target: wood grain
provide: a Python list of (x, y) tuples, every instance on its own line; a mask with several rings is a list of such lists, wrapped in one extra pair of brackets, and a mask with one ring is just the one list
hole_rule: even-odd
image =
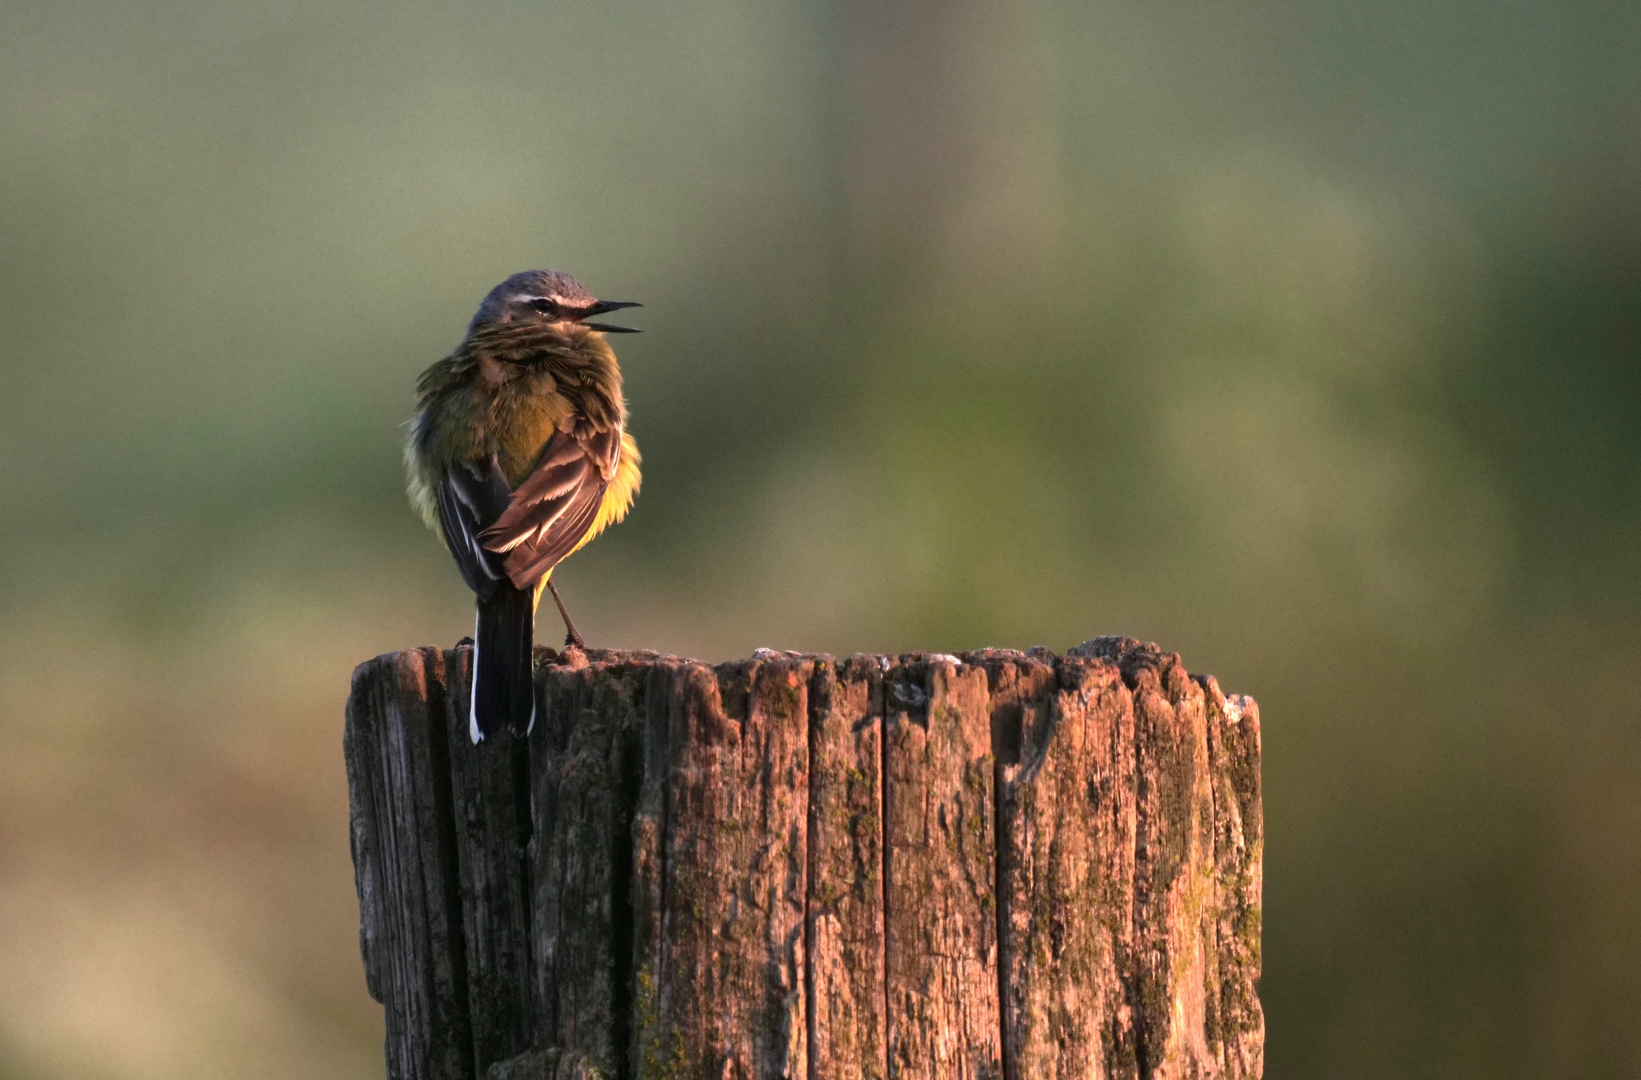
[(537, 993), (542, 1002), (540, 1039), (545, 1045), (580, 1052), (607, 1070), (618, 1071), (627, 1056), (625, 1022), (628, 1003), (626, 905), (617, 902), (632, 871), (622, 841), (629, 833), (632, 812), (637, 706), (635, 688), (618, 665), (601, 664), (581, 667), (555, 666), (544, 671), (540, 736), (534, 740), (532, 842), (534, 954), (539, 973)]
[(804, 1077), (808, 1075), (804, 980), (804, 919), (807, 870), (808, 735), (807, 696), (812, 662), (781, 660), (681, 668), (678, 707), (670, 713), (659, 935), (655, 953), (640, 962), (646, 978), (638, 1011), (645, 1066), (657, 1075), (688, 1077)]
[(446, 727), (443, 654), (427, 647), (380, 657), (355, 669), (343, 736), (348, 768), (352, 847), (361, 912), (361, 945), (370, 993), (384, 1004), (386, 1073), (393, 1080), (472, 1080), (474, 1071)]
[(504, 728), (490, 738), (482, 753), (475, 752), (461, 718), (469, 716), (472, 649), (463, 648), (443, 654), (446, 674), (444, 704), (453, 804), (455, 844), (475, 1076), (484, 1076), (492, 1063), (509, 1059), (529, 1049), (534, 1041), (533, 1008), (534, 979), (529, 930), (530, 877), (525, 854), (531, 833), (527, 745)]
[(809, 1080), (1144, 1080), (1259, 1077), (1265, 1029), (1258, 997), (1263, 833), (1258, 705), (1188, 673), (1176, 655), (1128, 638), (1097, 638), (1058, 656), (1045, 649), (838, 658), (769, 652), (717, 667), (648, 652), (538, 650), (538, 721), (528, 740), (466, 741), (470, 652), (427, 648), (379, 657), (356, 670), (344, 737), (366, 983), (386, 1011), (386, 1074), (394, 1079)]
[(883, 690), (882, 669), (876, 657), (856, 656), (838, 662), (827, 656), (816, 660), (810, 700), (809, 880), (807, 915), (809, 1050), (812, 1076), (845, 1080), (883, 1080), (887, 1076), (885, 1013), (882, 824), (883, 801), (882, 770)]
[(998, 995), (994, 855), (994, 775), (986, 672), (945, 658), (905, 658), (885, 675), (885, 906), (889, 1076), (898, 1080), (954, 1078), (981, 1080), (1002, 1075)]
[(1002, 877), (1006, 1001), (1004, 1024), (1010, 1079), (1136, 1078), (1135, 1036), (1125, 977), (1130, 965), (1135, 829), (1133, 716), (1130, 698), (1113, 664), (1070, 658), (1056, 665), (1031, 660), (1013, 664), (1016, 682), (1032, 688), (1020, 707), (1020, 761), (1004, 768), (1000, 786), (1006, 867)]

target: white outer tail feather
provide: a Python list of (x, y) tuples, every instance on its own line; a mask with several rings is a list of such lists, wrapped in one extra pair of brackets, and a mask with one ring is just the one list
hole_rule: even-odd
[[(471, 742), (475, 745), (482, 743), (485, 737), (480, 729), (477, 717), (476, 705), (479, 664), (479, 619), (476, 614), (473, 647), (472, 674), (470, 685), (470, 699), (469, 722)], [(532, 686), (532, 707), (531, 716), (525, 733), (527, 737), (532, 733), (536, 721), (537, 709)]]
[(483, 741), (484, 736), (480, 729), (477, 717), (476, 706), (479, 665), (480, 661), (479, 650), (479, 619), (476, 614), (475, 623), (472, 668), (472, 675), (470, 685), (470, 737), (473, 744), (478, 745)]

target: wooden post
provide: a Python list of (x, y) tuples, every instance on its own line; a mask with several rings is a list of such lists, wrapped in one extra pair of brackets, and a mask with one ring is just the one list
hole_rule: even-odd
[(1177, 656), (1131, 639), (1099, 638), (1057, 656), (1045, 650), (835, 658), (770, 652), (716, 667), (652, 653), (538, 651), (538, 724), (527, 743), (503, 737), (473, 748), (465, 738), (470, 652), (427, 648), (375, 658), (356, 669), (345, 736), (366, 985), (387, 1011), (387, 1075), (395, 1080), (1075, 1080), (1260, 1077), (1264, 1023), (1258, 998), (1261, 859), (1259, 711), (1250, 697), (1225, 697), (1213, 679), (1187, 675)]

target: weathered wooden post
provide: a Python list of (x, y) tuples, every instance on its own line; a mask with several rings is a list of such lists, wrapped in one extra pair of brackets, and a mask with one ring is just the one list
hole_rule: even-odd
[(767, 1080), (1069, 1080), (1079, 1078), (1259, 1077), (1265, 1031), (1258, 996), (1262, 833), (1258, 707), (1184, 671), (1178, 657), (1130, 639), (1097, 638), (1058, 656), (1044, 650), (835, 658), (767, 652), (716, 667), (655, 653), (540, 653), (538, 723), (528, 742), (502, 736), (475, 748), (465, 740), (470, 652), (426, 648), (378, 657), (356, 669), (345, 735), (365, 977), (387, 1014), (387, 1074), (396, 1080)]

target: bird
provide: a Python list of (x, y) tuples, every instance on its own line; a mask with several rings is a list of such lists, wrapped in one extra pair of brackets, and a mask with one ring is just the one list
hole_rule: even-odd
[(485, 295), (457, 348), (424, 370), (416, 386), (415, 409), (406, 431), (404, 450), (409, 500), (426, 524), (441, 536), (477, 603), (468, 735), (475, 746), (505, 725), (517, 735), (528, 735), (535, 721), (532, 663), (535, 612), (543, 589), (550, 590), (566, 628), (565, 647), (586, 648), (550, 577), (557, 564), (626, 516), (640, 487), (640, 452), (628, 428), (621, 370), (605, 335), (639, 331), (589, 319), (639, 303), (599, 300), (566, 272), (532, 269), (511, 275)]

